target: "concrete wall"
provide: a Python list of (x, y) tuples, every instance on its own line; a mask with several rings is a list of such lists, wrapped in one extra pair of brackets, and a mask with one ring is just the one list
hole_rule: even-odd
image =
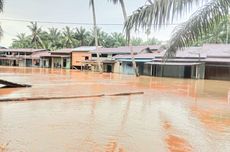
[(122, 68), (122, 63), (118, 62), (117, 61), (114, 65), (114, 73), (122, 73), (123, 69)]
[(85, 57), (86, 57), (90, 58), (88, 59), (91, 60), (91, 53), (87, 52), (72, 52), (72, 66), (80, 66), (83, 64), (80, 62), (85, 61)]
[(40, 67), (49, 68), (51, 64), (50, 61), (51, 60), (47, 58), (44, 58), (40, 59)]

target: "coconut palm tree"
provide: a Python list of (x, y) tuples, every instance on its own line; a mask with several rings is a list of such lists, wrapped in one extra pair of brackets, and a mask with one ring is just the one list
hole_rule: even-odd
[(13, 44), (15, 44), (11, 46), (14, 48), (26, 48), (30, 47), (30, 44), (31, 40), (28, 36), (27, 37), (25, 33), (19, 33), (21, 34), (17, 34), (15, 39), (13, 39)]
[(50, 42), (49, 46), (50, 44), (50, 48), (51, 50), (55, 50), (61, 48), (62, 48), (61, 37), (61, 32), (56, 28), (49, 28), (48, 31), (49, 29), (48, 34), (48, 41)]
[(126, 40), (123, 34), (121, 33), (119, 33), (115, 32), (111, 34), (112, 40), (113, 44), (114, 42), (113, 46), (115, 47), (124, 46), (126, 44)]
[[(134, 53), (130, 42), (130, 29), (128, 28), (126, 28), (127, 44), (128, 45), (130, 46), (131, 54), (133, 68), (136, 76), (138, 77), (139, 75), (138, 71), (134, 57)], [(120, 3), (122, 10), (125, 23), (128, 19), (128, 18), (124, 2), (123, 0), (107, 0), (114, 3), (115, 4), (116, 4)]]
[[(90, 0), (89, 3), (92, 8), (93, 18), (94, 30), (95, 42), (96, 48), (96, 52), (98, 52), (98, 40), (97, 29), (96, 18), (95, 5), (94, 0)], [(103, 72), (102, 69), (101, 64), (99, 58), (99, 53), (97, 53), (97, 60), (100, 74), (101, 73)]]
[(45, 48), (45, 47), (42, 40), (40, 36), (42, 32), (42, 31), (41, 27), (38, 27), (37, 22), (31, 22), (31, 25), (26, 26), (30, 29), (31, 33), (31, 44), (36, 48)]
[(76, 28), (75, 39), (77, 39), (80, 43), (81, 46), (85, 46), (89, 45), (88, 39), (90, 35), (90, 32), (85, 29), (86, 28), (81, 27), (80, 28)]
[(68, 48), (72, 48), (75, 47), (77, 42), (76, 41), (74, 38), (74, 32), (69, 28), (71, 27), (66, 26), (63, 30), (63, 43), (64, 47)]
[(230, 0), (180, 0), (148, 0), (148, 3), (141, 7), (132, 14), (128, 19), (125, 25), (125, 29), (134, 29), (136, 30), (141, 28), (146, 29), (151, 28), (153, 24), (155, 29), (158, 29), (168, 24), (172, 24), (175, 20), (182, 17), (186, 15), (194, 8), (198, 8), (196, 12), (192, 14), (190, 18), (186, 21), (178, 25), (174, 30), (171, 38), (169, 42), (169, 46), (166, 55), (173, 55), (177, 50), (191, 45), (195, 42), (199, 40), (202, 36), (208, 33), (213, 30), (215, 26), (221, 19), (226, 17), (229, 14)]
[[(0, 12), (4, 11), (3, 10), (3, 6), (4, 0), (0, 0)], [(3, 35), (3, 31), (0, 25), (0, 39)]]

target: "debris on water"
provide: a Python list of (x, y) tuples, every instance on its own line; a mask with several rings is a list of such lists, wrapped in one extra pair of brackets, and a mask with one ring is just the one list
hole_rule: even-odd
[(24, 84), (20, 84), (8, 81), (0, 79), (0, 84), (4, 86), (0, 88), (14, 88), (27, 87), (31, 87), (31, 85)]

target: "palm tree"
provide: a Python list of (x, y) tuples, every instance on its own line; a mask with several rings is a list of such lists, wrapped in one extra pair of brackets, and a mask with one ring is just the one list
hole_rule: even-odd
[(81, 27), (80, 28), (76, 28), (75, 39), (77, 39), (80, 43), (81, 46), (85, 46), (89, 45), (88, 39), (90, 35), (90, 32), (85, 29), (86, 28)]
[[(3, 12), (3, 6), (4, 0), (0, 0), (0, 12)], [(0, 39), (3, 35), (3, 31), (0, 25)]]
[(94, 31), (95, 41), (97, 56), (97, 60), (100, 74), (101, 73), (103, 72), (102, 69), (99, 57), (98, 48), (98, 39), (96, 22), (96, 18), (95, 5), (94, 0), (90, 0), (90, 6), (92, 7), (93, 17)]
[(41, 38), (40, 35), (42, 32), (42, 31), (41, 27), (38, 27), (37, 22), (31, 22), (31, 25), (26, 26), (30, 29), (31, 33), (32, 31), (31, 38), (31, 43), (36, 49), (41, 47), (44, 48), (45, 48), (45, 47)]
[(49, 28), (48, 31), (49, 29), (48, 36), (48, 40), (50, 43), (49, 45), (51, 50), (55, 50), (61, 48), (62, 48), (62, 44), (60, 40), (61, 39), (61, 35), (60, 31), (56, 28)]
[(11, 47), (16, 48), (26, 48), (30, 47), (30, 43), (31, 41), (29, 37), (28, 36), (27, 37), (25, 33), (21, 33), (16, 35), (16, 39), (13, 39), (13, 44), (15, 44)]
[[(130, 29), (126, 28), (127, 44), (129, 47), (130, 45), (131, 55), (133, 68), (136, 76), (138, 77), (139, 75), (138, 71), (134, 57), (134, 53), (130, 42)], [(124, 2), (123, 0), (109, 0), (109, 1), (114, 3), (115, 4), (116, 4), (120, 3), (122, 10), (125, 23), (128, 19), (128, 18)]]
[(159, 0), (151, 1), (153, 0), (148, 0), (148, 3), (141, 7), (132, 14), (128, 19), (125, 25), (125, 29), (134, 29), (136, 30), (140, 28), (145, 29), (151, 28), (153, 24), (155, 29), (158, 29), (168, 24), (173, 24), (174, 20), (178, 18), (188, 14), (189, 11), (196, 6), (198, 6), (197, 11), (186, 21), (176, 27), (169, 42), (169, 46), (166, 55), (169, 56), (173, 55), (177, 50), (191, 45), (198, 40), (203, 36), (213, 30), (215, 26), (221, 19), (226, 17), (229, 14), (230, 0), (210, 0), (206, 1), (202, 0)]
[(112, 38), (113, 43), (114, 42), (113, 46), (115, 47), (124, 46), (126, 44), (126, 40), (123, 34), (122, 33), (118, 33), (116, 32), (111, 34)]
[(68, 48), (72, 48), (76, 46), (76, 42), (74, 38), (74, 32), (69, 28), (71, 27), (66, 26), (63, 30), (63, 43), (64, 47)]

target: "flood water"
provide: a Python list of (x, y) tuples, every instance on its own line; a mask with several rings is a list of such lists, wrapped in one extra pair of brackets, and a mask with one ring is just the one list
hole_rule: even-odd
[(230, 81), (197, 80), (147, 77), (144, 76), (137, 78), (133, 76), (114, 74), (101, 74), (89, 72), (80, 72), (68, 70), (59, 70), (28, 68), (18, 68), (0, 67), (0, 79), (26, 84), (31, 84), (33, 88), (0, 89), (0, 99), (10, 98), (33, 97), (48, 97), (103, 94), (128, 92), (137, 91), (143, 91), (144, 95), (118, 96), (74, 99), (8, 102), (0, 102), (0, 145), (8, 144), (5, 151), (14, 152), (106, 152), (184, 152), (198, 151), (207, 152), (225, 152), (230, 151)]

